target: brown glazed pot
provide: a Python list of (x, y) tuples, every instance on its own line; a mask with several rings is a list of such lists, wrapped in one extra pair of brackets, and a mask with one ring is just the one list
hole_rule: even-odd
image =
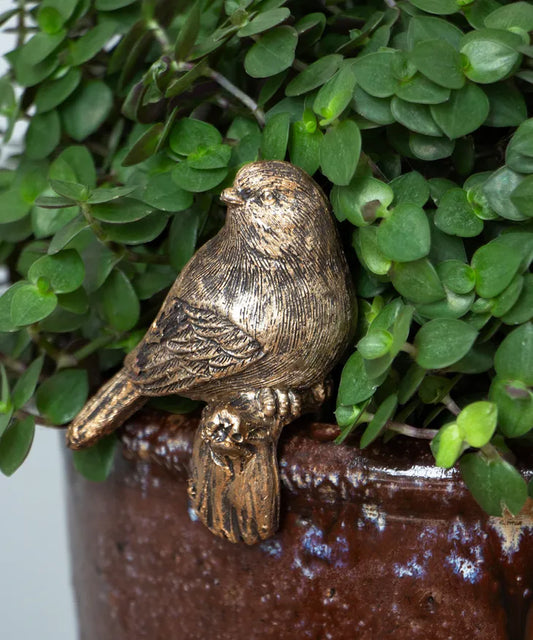
[[(142, 413), (129, 422), (122, 435), (127, 460), (120, 455), (109, 481), (93, 485), (74, 472), (70, 473), (70, 530), (74, 577), (82, 640), (242, 640), (265, 639), (396, 640), (533, 639), (533, 511), (530, 506), (519, 518), (488, 518), (471, 498), (455, 470), (448, 472), (435, 468), (427, 444), (399, 438), (364, 451), (331, 443), (336, 427), (302, 422), (286, 429), (279, 446), (282, 487), (281, 529), (276, 536), (252, 548), (219, 540), (192, 517), (187, 504), (186, 473), (196, 418)], [(171, 460), (172, 472), (154, 462)]]

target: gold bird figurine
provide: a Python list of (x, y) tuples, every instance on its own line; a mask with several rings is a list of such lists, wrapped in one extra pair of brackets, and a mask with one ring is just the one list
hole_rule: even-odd
[(329, 206), (321, 189), (305, 172), (285, 161), (260, 161), (245, 165), (237, 174), (232, 188), (225, 189), (220, 197), (228, 206), (225, 226), (197, 252), (180, 273), (143, 340), (126, 356), (123, 368), (97, 392), (68, 427), (67, 442), (72, 449), (84, 448), (119, 426), (151, 397), (174, 394), (207, 402), (195, 439), (189, 493), (196, 514), (213, 532), (233, 542), (255, 543), (272, 535), (278, 527), (279, 491), (276, 446), (282, 427), (305, 412), (317, 409), (327, 396), (325, 378), (344, 352), (352, 335), (354, 295), (350, 276)]

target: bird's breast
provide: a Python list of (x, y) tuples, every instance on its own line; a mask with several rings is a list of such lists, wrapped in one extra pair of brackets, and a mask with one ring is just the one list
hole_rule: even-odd
[(292, 371), (294, 386), (305, 385), (309, 377), (309, 371), (331, 366), (329, 360), (338, 356), (339, 347), (349, 331), (349, 293), (346, 288), (346, 274), (342, 264), (335, 265), (322, 263), (321, 268), (313, 259), (297, 256), (273, 260), (228, 243), (223, 246), (214, 241), (213, 246), (205, 245), (196, 255), (190, 268), (184, 269), (176, 294), (194, 307), (205, 307), (226, 317), (260, 343), (266, 357), (261, 363), (272, 373), (272, 379), (283, 381), (287, 371)]

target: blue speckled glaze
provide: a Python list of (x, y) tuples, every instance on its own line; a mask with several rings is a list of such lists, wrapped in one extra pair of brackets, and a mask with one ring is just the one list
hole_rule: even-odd
[(457, 518), (451, 523), (448, 531), (447, 540), (450, 546), (450, 551), (445, 559), (446, 564), (452, 568), (453, 572), (467, 582), (474, 584), (480, 580), (482, 576), (485, 562), (483, 549), (486, 546), (487, 534), (482, 528), (480, 522), (473, 522), (466, 526), (464, 521)]
[[(331, 534), (330, 539), (326, 539), (327, 534), (317, 525), (313, 523), (307, 523), (302, 533), (297, 553), (292, 562), (292, 567), (300, 571), (305, 578), (312, 579), (321, 573), (326, 566), (336, 569), (340, 569), (350, 566), (350, 545), (346, 535), (342, 532)], [(345, 525), (343, 521), (339, 529), (344, 529)]]
[(448, 541), (451, 542), (456, 541), (464, 544), (483, 541), (487, 539), (487, 533), (482, 530), (480, 521), (469, 523), (468, 528), (465, 523), (465, 522), (457, 517), (452, 523), (448, 535)]
[(446, 563), (452, 567), (454, 573), (473, 585), (481, 579), (482, 571), (481, 565), (482, 563), (479, 558), (481, 551), (479, 547), (473, 548), (474, 555), (479, 557), (467, 558), (460, 556), (453, 550), (446, 558)]
[(411, 577), (421, 577), (425, 576), (426, 572), (425, 568), (418, 562), (418, 558), (419, 557), (415, 556), (404, 565), (398, 563), (394, 564), (393, 569), (396, 576), (401, 578), (406, 576)]
[(191, 521), (194, 522), (198, 521), (199, 519), (194, 509), (193, 509), (191, 505), (189, 505), (188, 508), (188, 514)]
[(304, 534), (301, 543), (302, 547), (308, 554), (317, 558), (329, 561), (331, 560), (332, 550), (330, 546), (323, 542), (323, 531), (314, 525), (310, 525), (306, 532)]
[[(86, 563), (90, 579), (106, 580), (97, 593), (127, 592), (124, 607), (111, 619), (114, 625), (133, 619), (132, 609), (152, 612), (141, 637), (234, 640), (453, 640), (476, 638), (491, 640), (533, 640), (533, 501), (527, 514), (489, 519), (469, 495), (457, 471), (436, 469), (426, 443), (409, 443), (409, 451), (400, 439), (360, 452), (354, 447), (313, 440), (299, 430), (292, 436), (280, 442), (282, 496), (279, 533), (251, 548), (216, 539), (186, 513), (185, 477), (180, 484), (161, 474), (144, 481), (142, 500), (127, 485), (107, 483), (99, 490), (116, 491), (102, 508), (106, 515), (117, 505), (127, 505), (124, 516), (136, 515), (104, 535), (102, 529), (108, 521), (92, 517), (77, 528), (73, 539), (90, 548), (98, 540), (92, 563)], [(88, 487), (89, 502), (72, 501), (78, 524), (87, 509), (95, 511), (95, 487)], [(84, 627), (102, 619), (101, 596), (84, 614)], [(94, 640), (129, 640), (136, 635), (96, 635)], [(154, 538), (157, 542), (150, 565), (145, 561)], [(109, 544), (111, 550), (104, 563), (100, 545)], [(155, 501), (149, 502), (144, 494), (153, 490)], [(141, 515), (133, 509), (140, 504)]]
[(297, 555), (292, 562), (292, 569), (299, 569), (303, 576), (309, 579), (313, 579), (315, 576), (315, 572), (310, 566), (306, 566), (302, 561), (302, 559)]
[(275, 558), (280, 558), (282, 554), (282, 547), (281, 542), (276, 539), (271, 538), (267, 540), (263, 541), (259, 544), (259, 548), (268, 555)]

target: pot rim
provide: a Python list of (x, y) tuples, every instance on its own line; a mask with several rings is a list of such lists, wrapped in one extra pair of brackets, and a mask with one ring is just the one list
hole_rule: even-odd
[[(465, 513), (474, 518), (487, 518), (486, 514), (475, 501), (463, 481), (458, 467), (443, 469), (436, 466), (427, 441), (399, 435), (388, 442), (376, 442), (362, 451), (353, 441), (337, 444), (333, 441), (339, 432), (337, 425), (317, 422), (310, 418), (303, 418), (285, 428), (279, 441), (278, 456), (282, 492), (289, 493), (304, 501), (331, 504), (347, 502), (357, 502), (386, 510), (388, 514), (405, 513), (405, 506), (409, 504), (413, 517), (448, 517), (452, 514)], [(120, 431), (123, 455), (146, 479), (169, 473), (179, 482), (187, 482), (193, 437), (200, 419), (199, 414), (170, 414), (147, 409), (135, 414)], [(520, 465), (526, 479), (533, 477), (533, 455), (529, 452)]]

